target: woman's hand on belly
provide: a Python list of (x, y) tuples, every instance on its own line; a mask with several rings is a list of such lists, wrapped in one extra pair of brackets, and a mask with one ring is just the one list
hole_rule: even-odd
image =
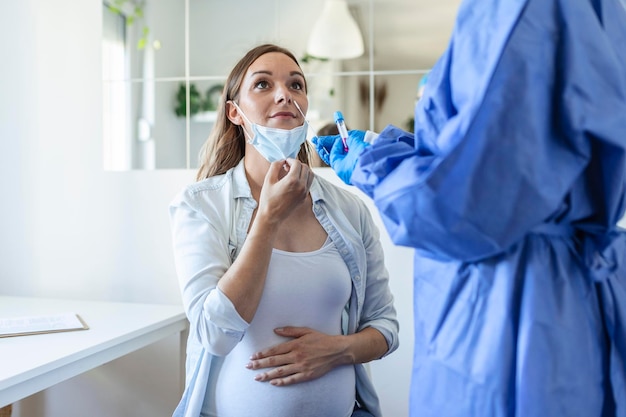
[(339, 335), (331, 336), (306, 327), (284, 327), (273, 330), (280, 336), (293, 338), (288, 341), (256, 353), (252, 357), (246, 367), (251, 370), (274, 368), (265, 372), (256, 375), (255, 380), (262, 382), (268, 382), (273, 385), (278, 386), (290, 385), (319, 378), (338, 366), (354, 363), (349, 351), (348, 341), (345, 336)]

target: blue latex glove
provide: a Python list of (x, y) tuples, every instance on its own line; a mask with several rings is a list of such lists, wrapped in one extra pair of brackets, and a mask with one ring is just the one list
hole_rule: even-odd
[(364, 139), (367, 132), (358, 130), (352, 130), (348, 132), (347, 143), (349, 150), (345, 152), (340, 135), (322, 136), (315, 136), (312, 140), (321, 159), (332, 168), (345, 183), (351, 185), (351, 178), (359, 156), (362, 152), (369, 144)]

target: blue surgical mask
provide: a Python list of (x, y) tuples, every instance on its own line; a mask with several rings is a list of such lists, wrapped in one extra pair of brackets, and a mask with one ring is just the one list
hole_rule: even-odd
[(253, 132), (251, 136), (244, 127), (244, 132), (249, 138), (248, 143), (252, 144), (261, 155), (271, 163), (280, 160), (288, 158), (295, 158), (306, 138), (307, 132), (305, 124), (290, 130), (284, 129), (266, 127), (251, 122), (234, 101), (232, 102), (241, 114), (250, 125)]

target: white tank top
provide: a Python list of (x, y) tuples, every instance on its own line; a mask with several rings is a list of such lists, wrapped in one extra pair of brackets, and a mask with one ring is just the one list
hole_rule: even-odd
[(351, 281), (348, 269), (332, 242), (328, 241), (321, 249), (312, 252), (294, 253), (274, 249), (270, 262), (264, 291), (255, 316), (241, 342), (225, 358), (215, 358), (212, 367), (207, 396), (210, 411), (208, 416), (219, 417), (346, 417), (351, 415), (355, 402), (355, 380), (354, 365), (339, 366), (319, 379), (287, 386), (275, 387), (266, 382), (255, 381), (253, 376), (264, 371), (245, 369), (252, 353), (288, 340), (275, 334), (272, 329), (283, 326), (305, 326), (328, 334), (341, 335), (341, 314), (351, 294)]

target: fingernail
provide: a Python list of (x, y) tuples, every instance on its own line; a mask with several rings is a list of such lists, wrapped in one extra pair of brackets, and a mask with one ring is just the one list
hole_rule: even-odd
[(244, 366), (248, 369), (252, 369), (252, 363), (250, 362), (248, 363)]

